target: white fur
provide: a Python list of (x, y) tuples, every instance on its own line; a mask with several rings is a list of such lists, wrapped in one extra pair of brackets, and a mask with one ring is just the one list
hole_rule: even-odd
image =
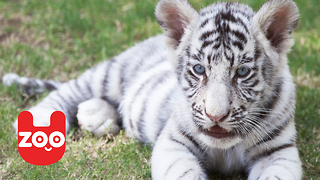
[(103, 135), (107, 133), (113, 134), (115, 135), (119, 133), (120, 129), (120, 127), (116, 124), (116, 120), (119, 118), (115, 108), (106, 102), (99, 98), (94, 98), (87, 101), (83, 102), (78, 105), (78, 110), (77, 114), (78, 122), (81, 127), (82, 128), (88, 130), (88, 131), (93, 133), (94, 135), (98, 137)]

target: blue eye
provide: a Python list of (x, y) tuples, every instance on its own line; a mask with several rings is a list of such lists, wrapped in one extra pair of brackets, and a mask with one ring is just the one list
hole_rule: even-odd
[(246, 67), (241, 67), (237, 69), (236, 72), (239, 77), (244, 77), (248, 75), (250, 71), (250, 69)]
[(198, 64), (193, 67), (193, 68), (196, 73), (202, 75), (200, 74), (204, 74), (205, 70), (205, 69), (202, 65)]

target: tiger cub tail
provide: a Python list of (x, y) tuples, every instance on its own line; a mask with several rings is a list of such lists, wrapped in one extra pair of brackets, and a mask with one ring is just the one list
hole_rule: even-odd
[(30, 78), (25, 77), (21, 77), (18, 75), (14, 73), (8, 73), (10, 74), (5, 74), (2, 79), (3, 84), (6, 86), (16, 85), (16, 88), (21, 89), (24, 94), (29, 95), (37, 94), (41, 94), (47, 91), (52, 91), (58, 89), (62, 82), (55, 81), (51, 80), (45, 80)]

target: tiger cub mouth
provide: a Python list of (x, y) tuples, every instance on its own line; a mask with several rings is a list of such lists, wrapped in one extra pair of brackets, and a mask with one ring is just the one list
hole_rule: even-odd
[(202, 130), (204, 134), (218, 139), (230, 137), (235, 136), (235, 133), (232, 132), (225, 129), (218, 125), (214, 125), (216, 126), (213, 126), (207, 129), (204, 129)]

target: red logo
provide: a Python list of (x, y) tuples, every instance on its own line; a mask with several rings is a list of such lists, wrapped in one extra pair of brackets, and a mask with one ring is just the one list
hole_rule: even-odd
[(54, 163), (60, 160), (65, 152), (66, 140), (66, 128), (65, 115), (61, 111), (57, 111), (53, 112), (50, 118), (50, 126), (42, 127), (35, 127), (33, 124), (33, 118), (32, 114), (28, 111), (24, 111), (19, 114), (18, 119), (18, 148), (20, 156), (27, 162), (34, 165), (49, 165)]

